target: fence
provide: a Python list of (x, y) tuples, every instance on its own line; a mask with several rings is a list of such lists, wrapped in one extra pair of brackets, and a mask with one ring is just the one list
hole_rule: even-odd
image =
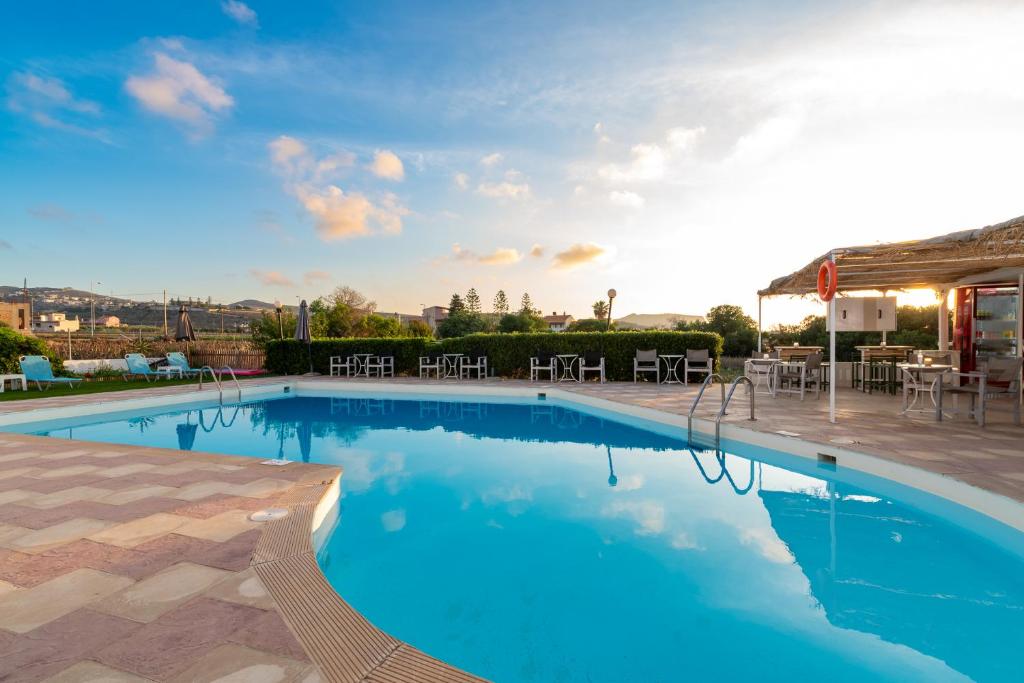
[(71, 338), (70, 343), (66, 335), (42, 338), (50, 349), (60, 360), (107, 359), (122, 359), (126, 353), (142, 353), (151, 358), (164, 356), (169, 351), (185, 352), (192, 365), (209, 365), (214, 368), (228, 365), (242, 369), (255, 369), (263, 367), (266, 354), (246, 340), (207, 340), (191, 343), (153, 339), (132, 339), (124, 337), (95, 337)]
[(188, 351), (189, 364), (194, 367), (199, 367), (207, 365), (214, 368), (229, 366), (236, 369), (259, 369), (264, 367), (266, 357), (264, 351), (255, 349), (211, 350), (200, 348), (195, 348)]

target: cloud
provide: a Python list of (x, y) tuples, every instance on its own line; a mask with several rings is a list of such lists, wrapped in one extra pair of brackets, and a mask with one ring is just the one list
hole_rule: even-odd
[(665, 179), (673, 161), (691, 151), (706, 131), (703, 126), (694, 128), (673, 128), (666, 132), (664, 143), (643, 143), (634, 145), (630, 150), (631, 159), (624, 163), (611, 163), (600, 166), (597, 172), (599, 177), (606, 181), (618, 183), (652, 182)]
[(303, 278), (304, 285), (311, 286), (319, 282), (331, 281), (332, 277), (329, 272), (318, 270), (311, 270), (304, 273)]
[(240, 24), (254, 27), (258, 27), (258, 18), (256, 12), (243, 2), (236, 0), (225, 0), (221, 4), (221, 8), (224, 13)]
[(529, 255), (534, 258), (540, 258), (544, 255), (545, 249), (542, 245), (536, 243), (530, 248)]
[(515, 183), (506, 181), (497, 183), (485, 182), (480, 183), (477, 188), (477, 193), (483, 196), (500, 199), (524, 199), (530, 197), (530, 186), (526, 183)]
[(0, 239), (0, 250), (13, 250), (13, 247), (11, 243), (4, 240)]
[(458, 172), (453, 175), (453, 181), (456, 187), (461, 190), (466, 190), (469, 185), (469, 177), (466, 173)]
[(593, 130), (594, 134), (597, 136), (598, 142), (603, 143), (607, 143), (611, 142), (611, 138), (605, 133), (605, 126), (600, 122), (594, 123)]
[(572, 245), (565, 250), (555, 254), (552, 265), (557, 269), (570, 269), (587, 264), (599, 258), (607, 252), (607, 249), (598, 245), (591, 243), (578, 243)]
[(191, 63), (173, 58), (164, 53), (154, 53), (154, 72), (145, 76), (130, 76), (125, 83), (126, 90), (148, 110), (186, 124), (197, 134), (207, 132), (212, 126), (213, 116), (230, 109), (234, 104), (233, 98), (221, 87), (209, 79)]
[(287, 287), (294, 287), (295, 283), (285, 275), (277, 271), (263, 271), (256, 269), (251, 269), (249, 272), (252, 277), (260, 281), (263, 285)]
[(381, 513), (381, 524), (385, 531), (390, 532), (396, 532), (402, 530), (406, 524), (406, 511), (402, 508)]
[(508, 265), (516, 263), (522, 260), (523, 256), (518, 250), (514, 248), (500, 247), (489, 253), (485, 254), (478, 254), (473, 251), (462, 248), (457, 242), (452, 248), (453, 258), (457, 260), (466, 261), (472, 261), (487, 265)]
[(479, 163), (486, 167), (492, 167), (498, 165), (502, 161), (504, 157), (501, 153), (496, 152), (487, 155), (481, 158)]
[(7, 81), (7, 106), (10, 111), (25, 115), (40, 126), (94, 138), (104, 142), (109, 142), (109, 135), (105, 130), (92, 127), (91, 121), (101, 115), (101, 108), (96, 102), (75, 97), (62, 80), (56, 78), (43, 76), (28, 72), (15, 72)]
[(74, 214), (59, 204), (53, 203), (47, 203), (34, 206), (28, 208), (28, 213), (35, 219), (48, 222), (63, 223), (72, 222), (75, 218)]
[(404, 167), (400, 158), (395, 154), (388, 150), (378, 150), (375, 154), (372, 162), (369, 167), (372, 173), (380, 178), (397, 181), (403, 180), (404, 176)]
[[(296, 197), (305, 210), (314, 218), (318, 235), (323, 241), (333, 241), (381, 233), (397, 234), (402, 231), (403, 219), (410, 212), (393, 193), (385, 193), (375, 202), (360, 192), (347, 192), (335, 184), (325, 183), (326, 178), (332, 176), (338, 168), (354, 166), (355, 156), (347, 152), (336, 153), (318, 159), (303, 141), (283, 134), (267, 144), (273, 166), (286, 178), (285, 189)], [(384, 152), (394, 157), (393, 161), (384, 157), (384, 170), (394, 175), (396, 166), (401, 172), (401, 160), (389, 152)], [(379, 151), (372, 167), (382, 158)]]
[(634, 192), (629, 191), (616, 190), (609, 193), (608, 197), (610, 202), (615, 205), (630, 208), (641, 208), (645, 205), (646, 201), (644, 197)]
[(631, 520), (635, 525), (634, 533), (639, 536), (656, 535), (661, 534), (666, 528), (666, 511), (663, 505), (654, 501), (614, 501), (603, 508), (602, 513), (606, 517)]

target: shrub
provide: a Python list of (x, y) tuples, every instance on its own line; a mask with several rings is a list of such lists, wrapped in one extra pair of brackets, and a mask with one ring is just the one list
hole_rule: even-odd
[(55, 374), (63, 374), (62, 364), (43, 340), (24, 335), (15, 330), (8, 327), (0, 327), (0, 373), (20, 373), (19, 357), (23, 355), (41, 355), (49, 358)]
[(501, 317), (498, 326), (498, 330), (503, 333), (525, 333), (549, 331), (548, 326), (542, 318), (532, 312), (521, 312), (507, 314)]
[[(655, 349), (662, 354), (685, 354), (687, 349), (709, 349), (717, 364), (722, 348), (722, 338), (717, 334), (705, 332), (640, 331), (622, 332), (498, 334), (476, 334), (433, 342), (420, 338), (384, 339), (337, 339), (315, 340), (311, 345), (314, 370), (326, 374), (329, 369), (329, 357), (333, 355), (348, 356), (354, 353), (370, 353), (395, 356), (396, 373), (417, 375), (419, 356), (443, 352), (487, 355), (489, 366), (496, 375), (507, 377), (525, 377), (529, 376), (530, 358), (538, 352), (569, 353), (600, 352), (605, 356), (607, 378), (613, 380), (632, 380), (632, 360), (638, 349)], [(277, 373), (300, 374), (308, 371), (309, 367), (306, 345), (294, 340), (271, 341), (267, 345), (267, 369)]]

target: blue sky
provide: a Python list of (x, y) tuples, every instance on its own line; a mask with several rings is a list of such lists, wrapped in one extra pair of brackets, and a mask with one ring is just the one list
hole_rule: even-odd
[[(101, 290), (150, 298), (166, 288), (173, 296), (282, 299), (312, 298), (344, 283), (362, 290), (386, 310), (413, 311), (475, 285), (486, 302), (501, 287), (516, 301), (524, 290), (543, 309), (583, 314), (610, 286), (619, 289), (616, 311), (700, 313), (720, 302), (756, 309), (756, 289), (834, 246), (926, 236), (1007, 219), (1022, 213), (1016, 159), (1024, 152), (1022, 87), (1024, 11), (1017, 3), (758, 3), (424, 3), (118, 2), (14, 3), (0, 5), (0, 281), (84, 287), (99, 279)], [(802, 316), (807, 304), (771, 303), (768, 319)]]

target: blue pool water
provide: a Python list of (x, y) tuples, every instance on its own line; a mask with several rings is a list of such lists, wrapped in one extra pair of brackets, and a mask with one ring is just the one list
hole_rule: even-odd
[(944, 681), (1021, 681), (1024, 677), (1024, 563), (1020, 536), (964, 510), (897, 485), (772, 452), (731, 444), (729, 456), (693, 450), (666, 430), (546, 401), (520, 404), (305, 396), (264, 400), (226, 408), (184, 409), (29, 426), (21, 429), (50, 436), (329, 463), (344, 466), (338, 514), (317, 557), (335, 589), (377, 626), (441, 659), (495, 681), (642, 682), (711, 680)]

